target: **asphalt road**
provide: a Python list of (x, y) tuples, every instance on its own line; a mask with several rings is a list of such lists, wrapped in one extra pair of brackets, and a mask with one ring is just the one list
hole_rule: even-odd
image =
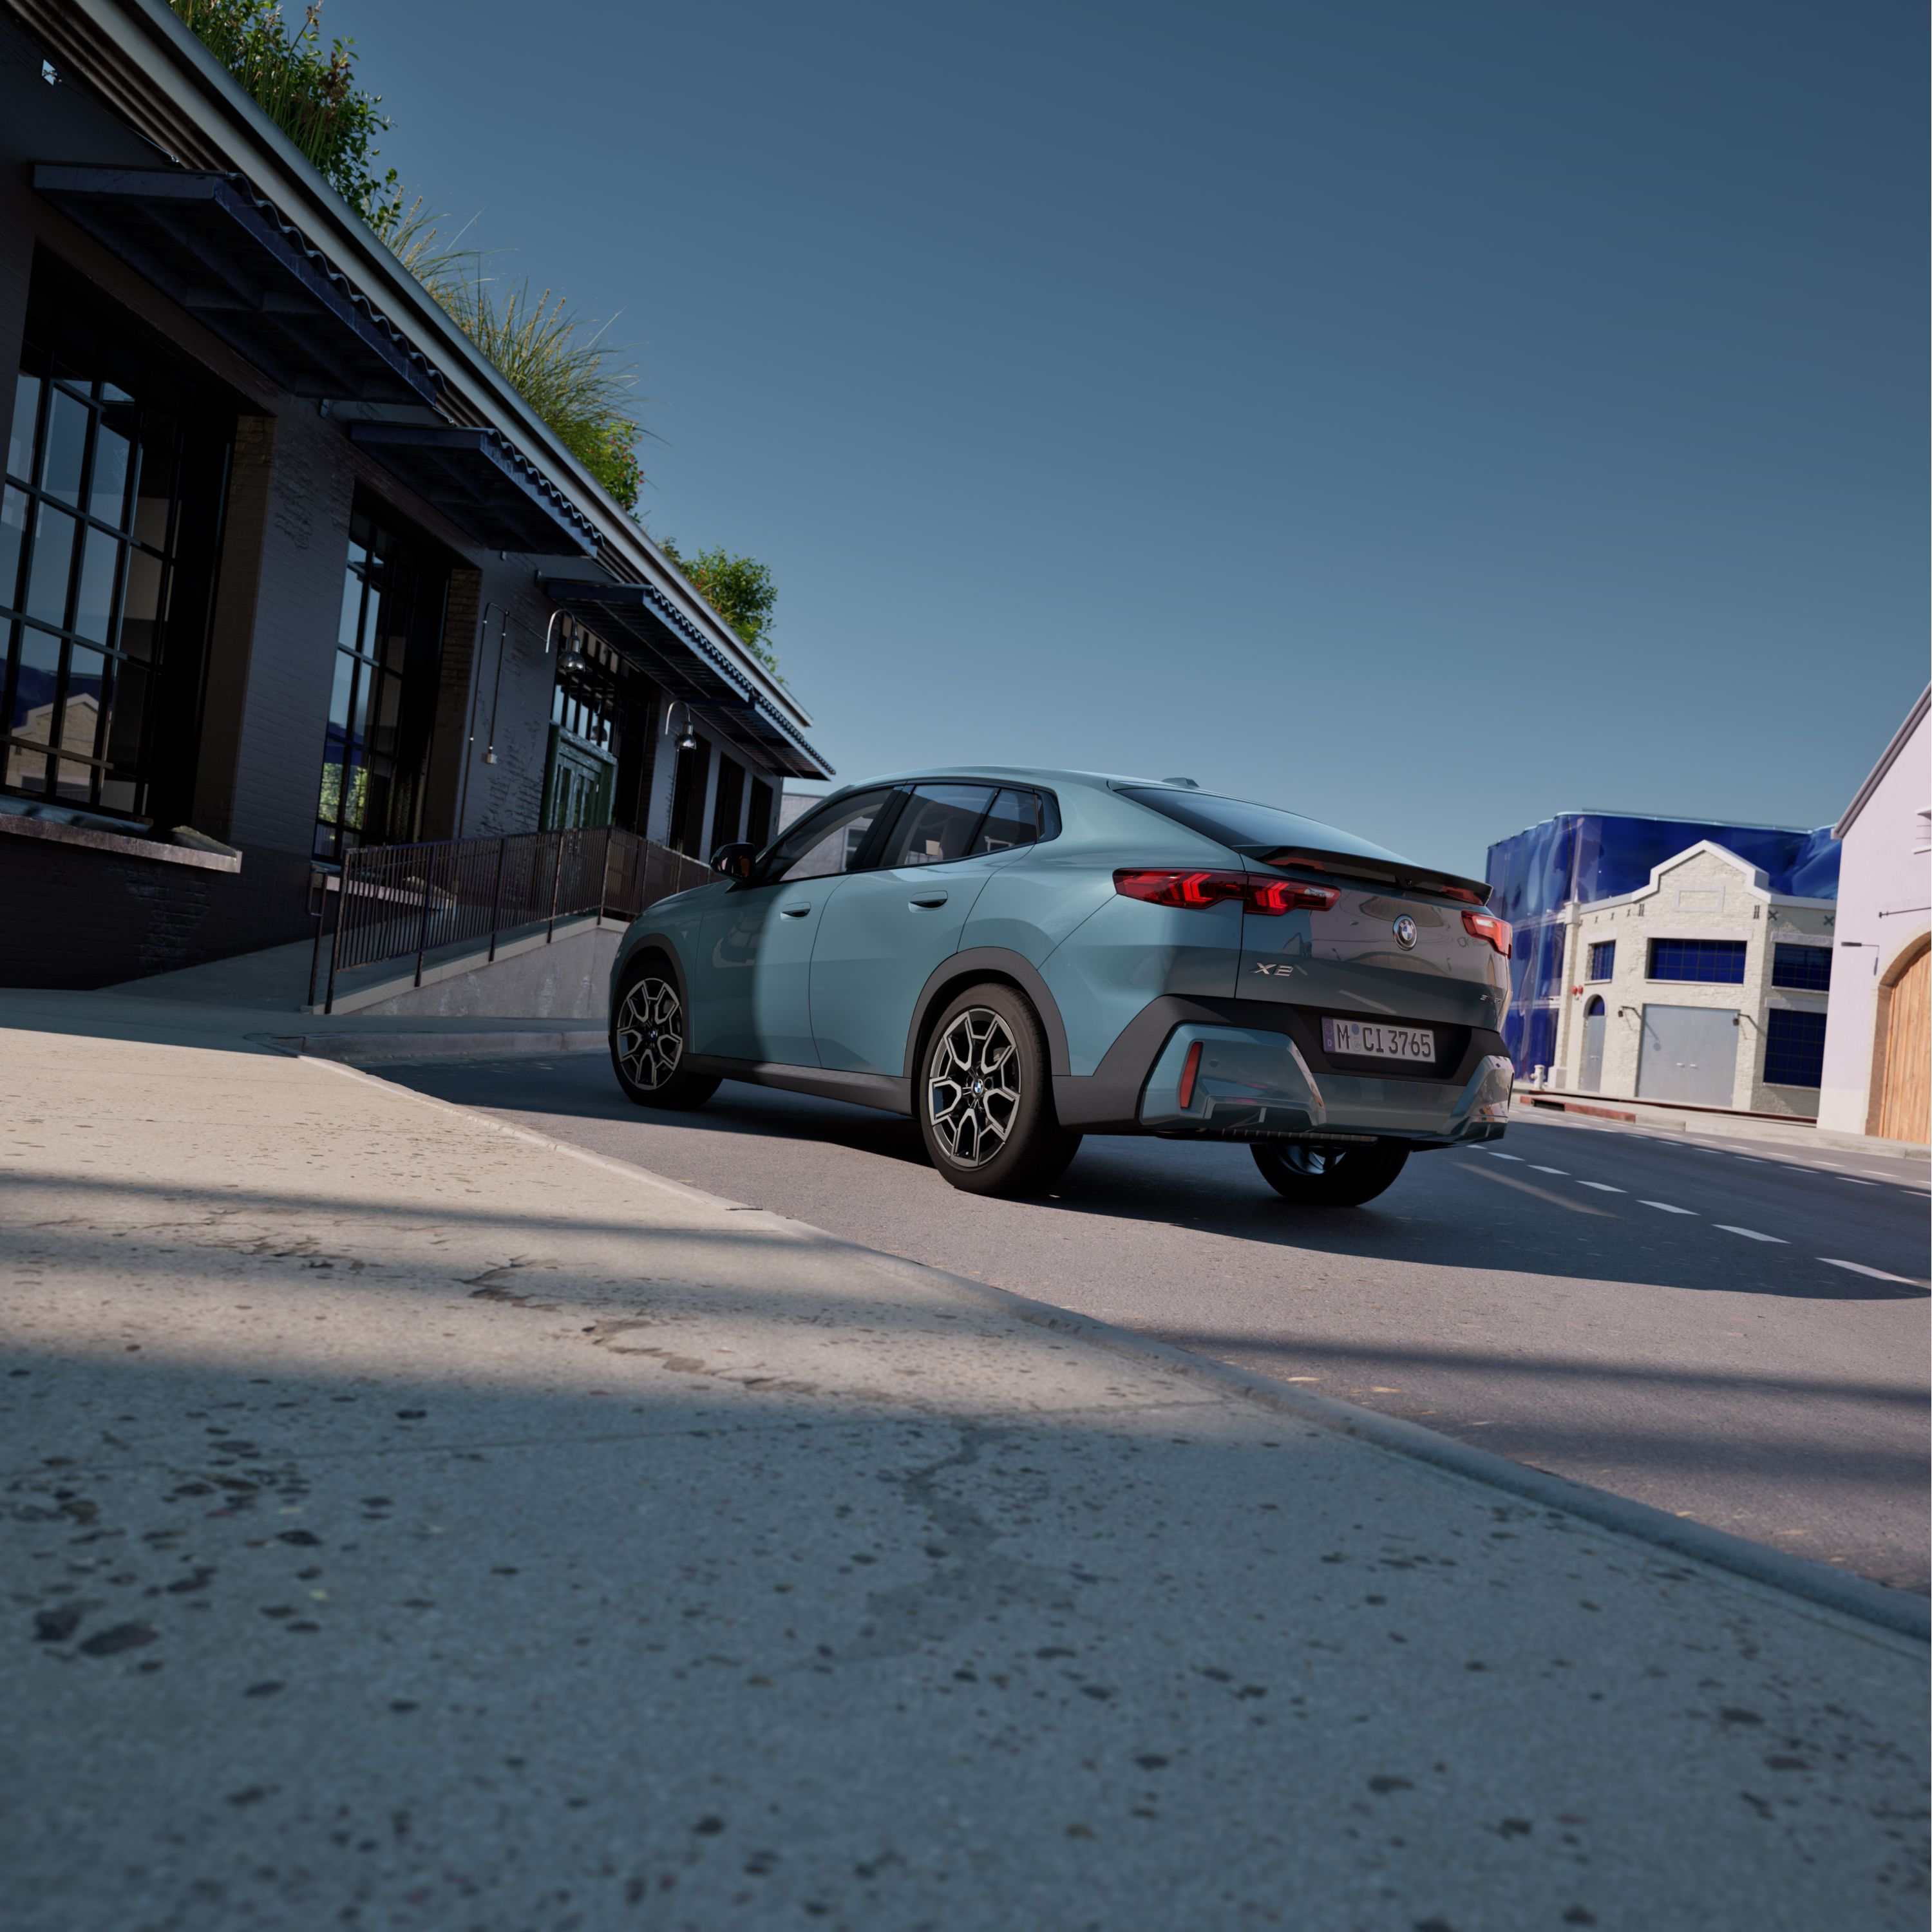
[(911, 1124), (844, 1105), (729, 1083), (698, 1113), (660, 1115), (628, 1105), (601, 1054), (384, 1066), (382, 1076), (898, 1255), (1083, 1311), (1260, 1372), (1408, 1418), (1536, 1466), (1908, 1589), (1928, 1589), (1928, 1186), (1924, 1163), (1569, 1122), (1513, 1125), (1501, 1144), (1417, 1156), (1383, 1198), (1354, 1210), (1295, 1210), (1273, 1194), (1242, 1146), (1091, 1138), (1052, 1196), (1030, 1202), (983, 1200), (950, 1189), (925, 1162)]

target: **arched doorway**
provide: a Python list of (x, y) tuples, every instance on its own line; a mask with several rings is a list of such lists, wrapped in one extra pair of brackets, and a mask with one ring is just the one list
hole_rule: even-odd
[(1932, 1138), (1928, 1121), (1932, 1118), (1932, 938), (1922, 937), (1888, 974), (1880, 990), (1868, 1131), (1879, 1137), (1924, 1143)]
[(1580, 1084), (1582, 1090), (1594, 1093), (1601, 1091), (1606, 1014), (1604, 1000), (1600, 996), (1592, 996), (1585, 1006), (1583, 1055)]

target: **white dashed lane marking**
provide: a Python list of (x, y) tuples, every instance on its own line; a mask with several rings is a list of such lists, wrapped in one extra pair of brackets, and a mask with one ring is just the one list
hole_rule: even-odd
[(1532, 1170), (1552, 1174), (1567, 1176), (1568, 1172), (1550, 1166), (1532, 1163)]
[(1726, 1232), (1757, 1241), (1780, 1244), (1790, 1244), (1784, 1238), (1772, 1235), (1753, 1229), (1729, 1224), (1714, 1224), (1720, 1231)]
[(1641, 1199), (1640, 1204), (1665, 1212), (1675, 1214), (1694, 1215), (1695, 1211), (1661, 1202)]
[(1626, 1190), (1604, 1183), (1587, 1180), (1580, 1182), (1581, 1186), (1598, 1190), (1623, 1194)]
[(1827, 1257), (1818, 1257), (1822, 1263), (1880, 1280), (1916, 1286), (1921, 1285), (1910, 1279), (1851, 1261)]

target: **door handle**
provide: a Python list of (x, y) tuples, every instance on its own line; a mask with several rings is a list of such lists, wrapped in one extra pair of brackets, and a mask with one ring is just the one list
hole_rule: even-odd
[(802, 917), (808, 914), (812, 908), (810, 902), (800, 904), (790, 904), (779, 908), (781, 916), (788, 918)]
[(908, 902), (912, 907), (918, 908), (936, 908), (947, 903), (948, 895), (944, 891), (913, 897)]

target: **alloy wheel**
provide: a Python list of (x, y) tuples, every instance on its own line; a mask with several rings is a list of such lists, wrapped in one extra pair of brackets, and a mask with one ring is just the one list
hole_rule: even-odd
[(957, 1016), (935, 1048), (928, 1069), (927, 1082), (929, 1117), (940, 1148), (949, 1159), (962, 1167), (977, 1168), (993, 1158), (1006, 1145), (1018, 1118), (1022, 1097), (1020, 1070), (1016, 1043), (1000, 1016), (986, 1007), (974, 1007)]
[(616, 1058), (625, 1076), (640, 1090), (650, 1090), (660, 1088), (677, 1070), (684, 1046), (684, 1016), (676, 988), (662, 978), (645, 977), (631, 988), (620, 1008), (616, 1028)]

